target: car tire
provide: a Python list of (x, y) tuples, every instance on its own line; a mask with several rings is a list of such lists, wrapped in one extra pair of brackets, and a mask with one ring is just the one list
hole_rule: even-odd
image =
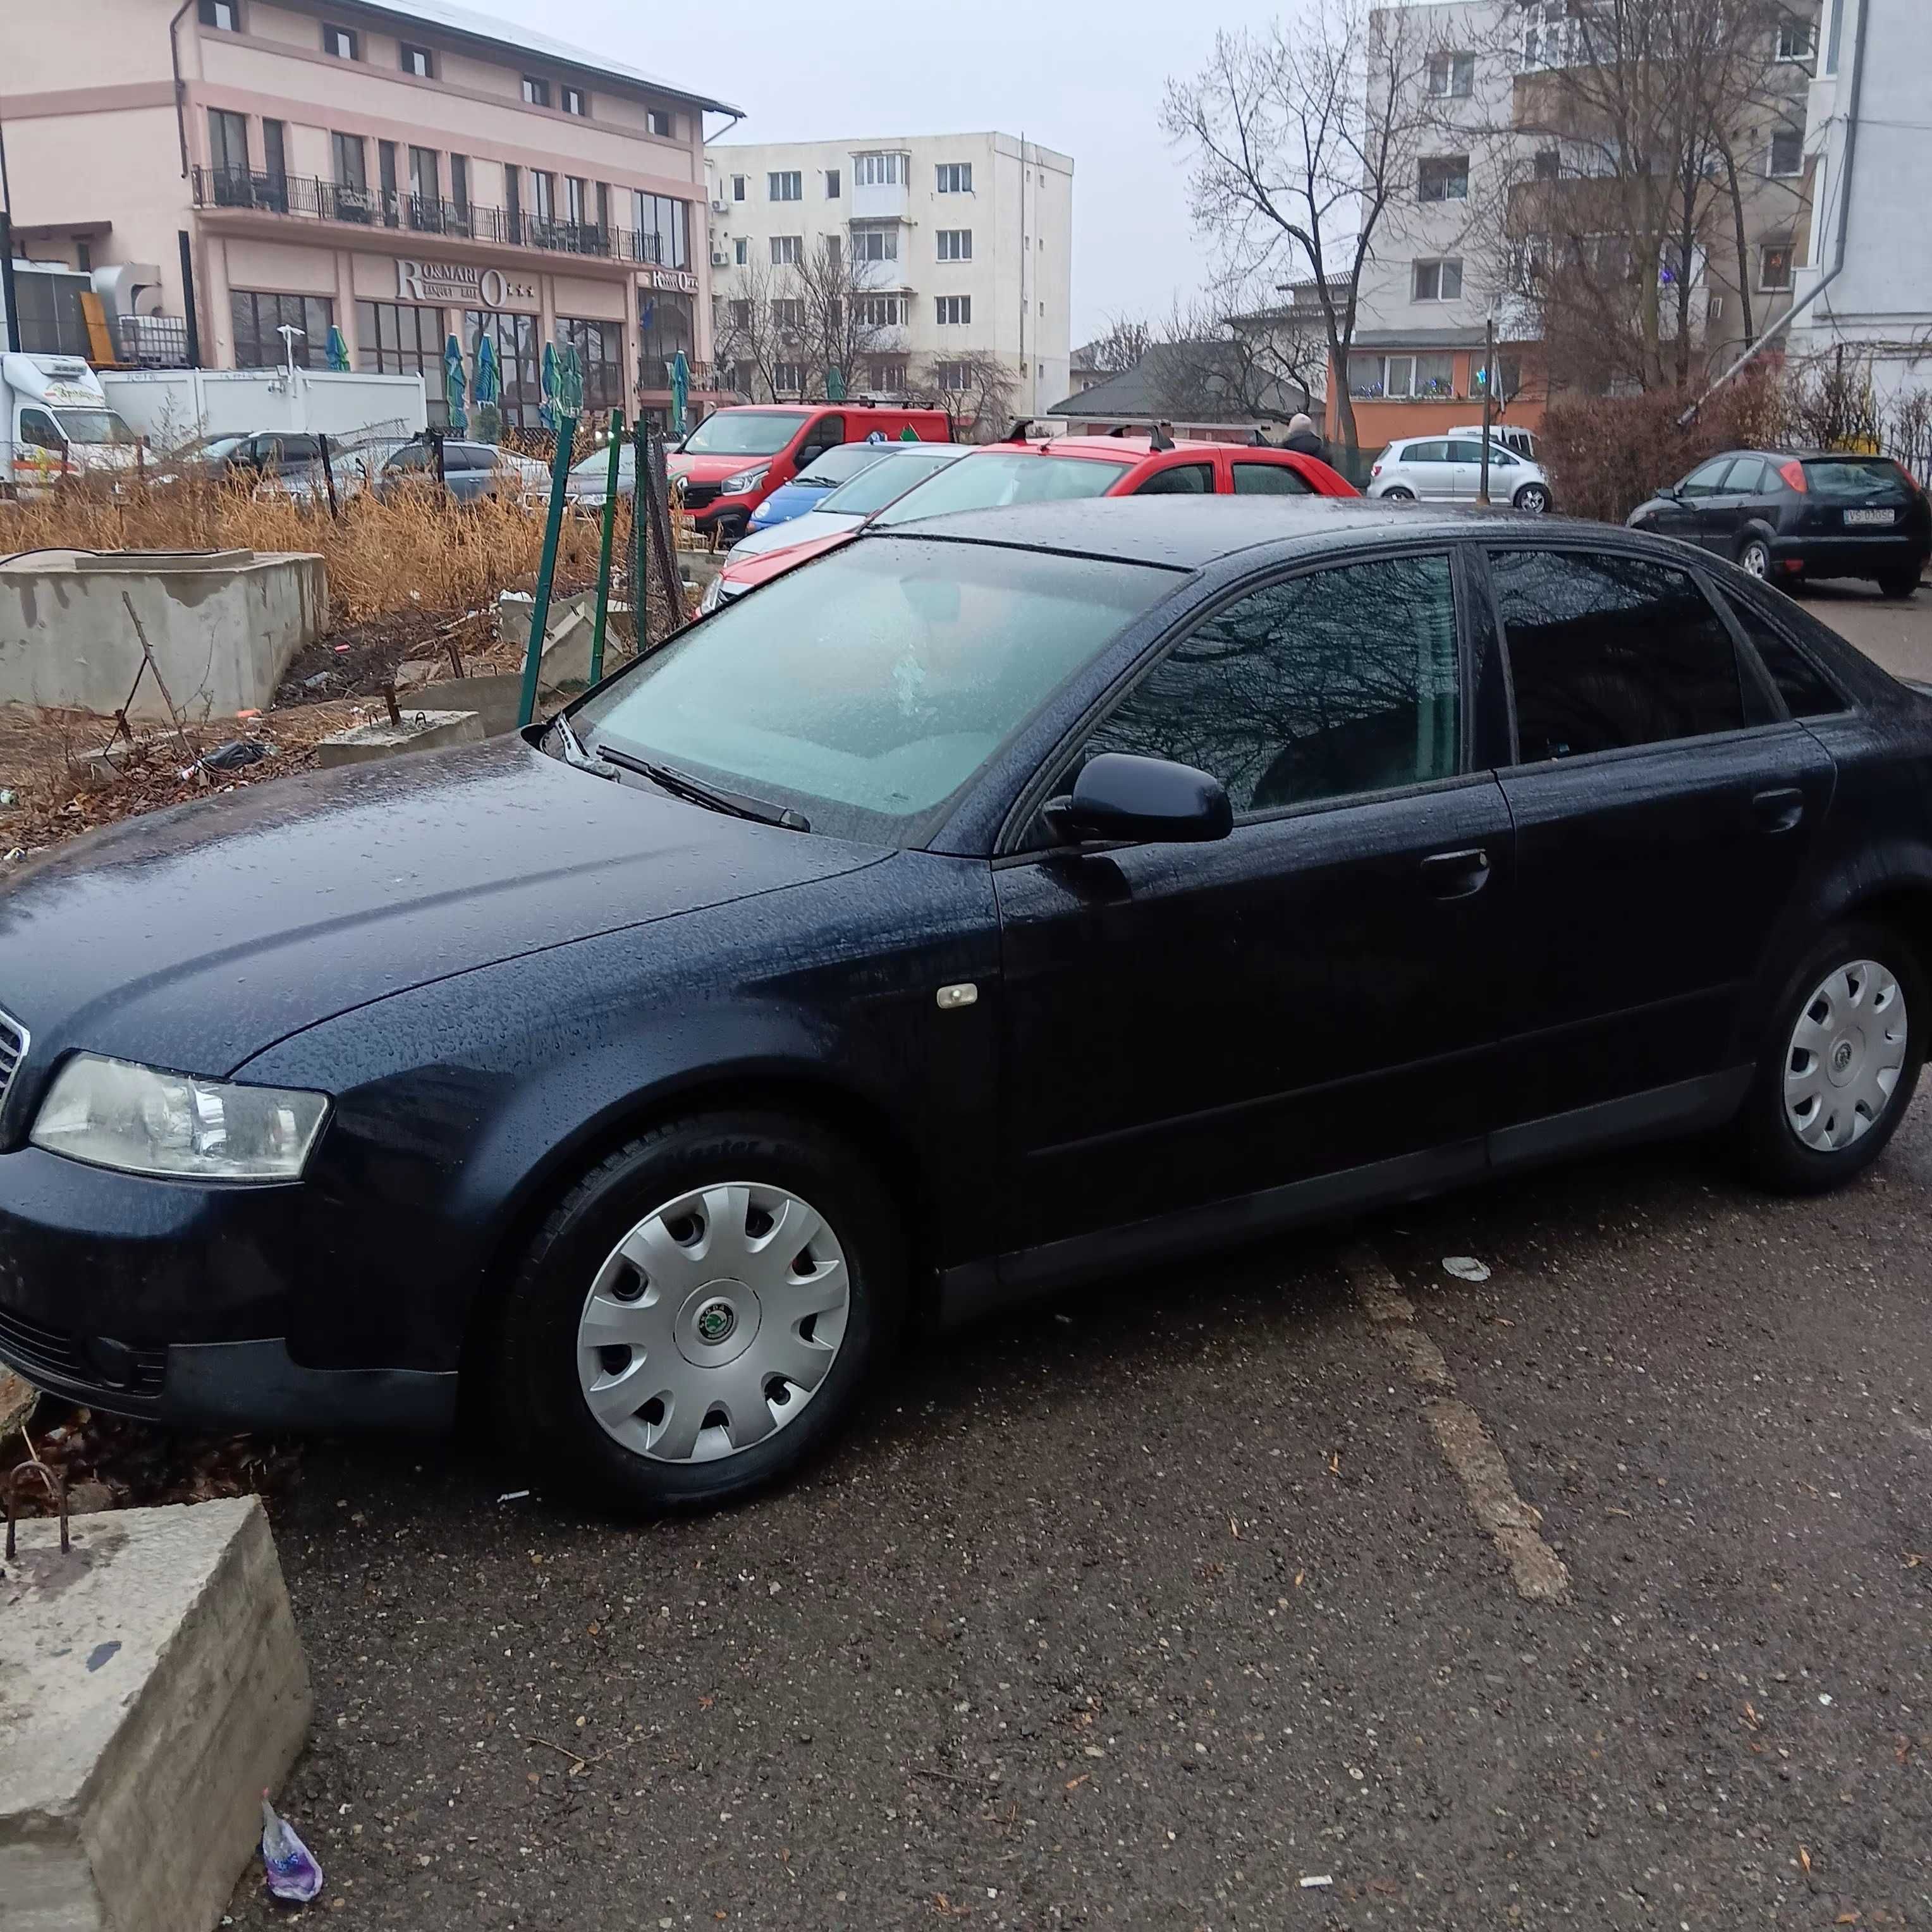
[(1414, 491), (1403, 486), (1394, 485), (1386, 489), (1381, 494), (1384, 500), (1415, 501), (1416, 498)]
[(1768, 544), (1761, 536), (1748, 535), (1740, 545), (1737, 560), (1739, 568), (1750, 575), (1764, 581), (1770, 580), (1773, 562)]
[[(720, 1505), (790, 1475), (839, 1431), (896, 1342), (908, 1298), (899, 1222), (884, 1186), (859, 1150), (818, 1124), (782, 1114), (738, 1111), (684, 1118), (653, 1128), (600, 1162), (561, 1199), (534, 1239), (500, 1307), (494, 1349), (495, 1419), (508, 1436), (561, 1473), (621, 1508), (646, 1515)], [(806, 1246), (793, 1256), (771, 1248), (793, 1214)], [(627, 1244), (650, 1262), (650, 1274), (620, 1252)]]
[(1512, 499), (1512, 507), (1529, 514), (1542, 514), (1548, 512), (1551, 506), (1551, 495), (1546, 487), (1540, 484), (1529, 483), (1520, 488)]
[(1736, 1129), (1748, 1172), (1762, 1185), (1778, 1192), (1807, 1195), (1840, 1187), (1864, 1172), (1882, 1153), (1910, 1106), (1924, 1054), (1925, 981), (1915, 952), (1891, 927), (1859, 920), (1828, 928), (1793, 968), (1772, 1010), (1762, 1052)]
[(1903, 600), (1912, 597), (1919, 586), (1921, 573), (1916, 570), (1908, 574), (1898, 572), (1876, 579), (1882, 595), (1890, 599)]

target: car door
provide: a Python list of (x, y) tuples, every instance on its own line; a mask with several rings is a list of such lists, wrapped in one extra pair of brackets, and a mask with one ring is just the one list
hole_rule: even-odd
[(1701, 544), (1706, 542), (1706, 514), (1711, 500), (1717, 495), (1732, 460), (1728, 454), (1707, 462), (1690, 472), (1678, 486), (1676, 496), (1662, 500), (1660, 509), (1651, 523), (1652, 530)]
[(1204, 495), (1216, 494), (1214, 465), (1210, 458), (1196, 460), (1176, 460), (1156, 469), (1122, 494), (1130, 495)]
[(1455, 438), (1449, 440), (1447, 453), (1449, 460), (1450, 494), (1454, 500), (1472, 502), (1477, 500), (1480, 484), (1483, 448), (1480, 439)]
[(1401, 461), (1406, 478), (1420, 498), (1426, 500), (1448, 500), (1454, 496), (1454, 475), (1448, 460), (1448, 443), (1446, 439), (1430, 439), (1410, 443)]
[(1487, 561), (1514, 698), (1518, 760), (1501, 778), (1516, 835), (1517, 927), (1509, 949), (1510, 1058), (1524, 1120), (1560, 1115), (1651, 1093), (1694, 1108), (1732, 1070), (1737, 1004), (1796, 889), (1829, 802), (1832, 762), (1759, 675), (1730, 620), (1689, 568), (1606, 548), (1492, 546)]
[(817, 458), (845, 441), (846, 418), (843, 414), (830, 414), (820, 416), (808, 424), (796, 449), (790, 475), (800, 474)]
[(995, 867), (1002, 929), (1006, 1244), (1012, 1250), (1076, 1239), (1111, 1225), (1286, 1187), (1346, 1201), (1360, 1190), (1478, 1172), (1490, 1109), (1512, 881), (1508, 814), (1494, 772), (1473, 768), (1450, 549), (1441, 547), (1308, 570), (1232, 594), (1159, 656), (1069, 752), (1054, 783), (1064, 790), (1086, 758), (1106, 750), (1165, 758), (1210, 771), (1228, 788), (1236, 823), (1220, 842), (1067, 851), (1036, 832)]
[(1738, 554), (1748, 525), (1764, 519), (1768, 465), (1761, 456), (1746, 455), (1734, 458), (1721, 483), (1718, 494), (1707, 500), (1705, 513), (1707, 525), (1704, 542), (1717, 554), (1733, 560)]

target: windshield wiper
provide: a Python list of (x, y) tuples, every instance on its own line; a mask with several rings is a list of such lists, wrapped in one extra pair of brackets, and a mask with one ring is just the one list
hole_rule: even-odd
[(598, 760), (646, 777), (665, 790), (711, 809), (745, 819), (800, 832), (810, 831), (809, 820), (794, 810), (713, 790), (680, 771), (600, 745), (594, 754)]
[(587, 771), (596, 776), (614, 781), (617, 774), (612, 764), (600, 754), (596, 756), (587, 752), (577, 736), (566, 715), (560, 712), (551, 721), (551, 729), (559, 736), (562, 748), (564, 761), (574, 768)]

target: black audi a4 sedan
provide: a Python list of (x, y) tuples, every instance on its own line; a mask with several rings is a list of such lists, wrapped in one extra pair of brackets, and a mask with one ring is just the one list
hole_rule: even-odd
[(1629, 526), (1684, 539), (1734, 561), (1748, 574), (1794, 587), (1808, 580), (1846, 578), (1870, 579), (1887, 597), (1902, 599), (1914, 594), (1932, 548), (1932, 508), (1914, 476), (1889, 458), (1852, 454), (1732, 451), (1712, 458), (1630, 513)]
[(1626, 531), (1502, 512), (1399, 514), (1369, 502), (1162, 500), (1030, 505), (867, 535), (700, 621), (533, 734), (346, 774), (297, 778), (124, 824), (28, 864), (0, 896), (0, 1354), (40, 1384), (112, 1411), (206, 1425), (445, 1424), (465, 1404), (642, 1508), (716, 1502), (784, 1472), (837, 1430), (911, 1318), (942, 1327), (1064, 1283), (1160, 1261), (1191, 1274), (1217, 1247), (1622, 1141), (1723, 1126), (1765, 1184), (1821, 1190), (1865, 1169), (1898, 1125), (1923, 1057), (1932, 927), (1932, 706), (1732, 567)]

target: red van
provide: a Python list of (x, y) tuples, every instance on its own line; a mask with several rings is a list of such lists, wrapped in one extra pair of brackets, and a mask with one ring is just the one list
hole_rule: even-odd
[(752, 514), (764, 498), (834, 446), (867, 440), (876, 432), (888, 440), (899, 440), (909, 428), (922, 442), (950, 442), (955, 440), (952, 421), (944, 410), (932, 408), (900, 408), (850, 402), (835, 404), (772, 404), (724, 408), (706, 418), (668, 457), (671, 486), (700, 530), (735, 542), (745, 534)]

